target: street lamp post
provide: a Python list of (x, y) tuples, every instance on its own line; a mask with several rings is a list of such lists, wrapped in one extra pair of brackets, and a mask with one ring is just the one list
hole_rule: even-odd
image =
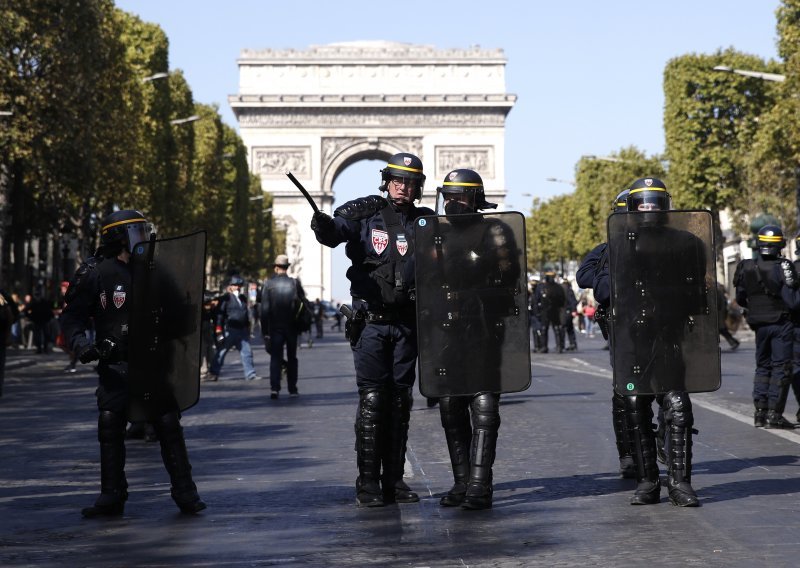
[(169, 74), (165, 72), (160, 72), (142, 78), (141, 80), (144, 84), (145, 83), (155, 80), (161, 79), (169, 77)]
[(196, 115), (192, 115), (184, 118), (170, 120), (170, 125), (179, 125), (196, 121), (200, 120), (200, 116)]
[(713, 67), (713, 70), (718, 71), (736, 74), (744, 76), (751, 77), (774, 82), (784, 82), (786, 78), (786, 75), (747, 70), (737, 69), (725, 66), (720, 65)]

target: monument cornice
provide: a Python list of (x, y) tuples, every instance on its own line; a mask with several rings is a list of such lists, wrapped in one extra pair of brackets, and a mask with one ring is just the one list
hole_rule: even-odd
[(487, 108), (496, 107), (511, 109), (518, 98), (513, 94), (392, 94), (330, 95), (308, 94), (252, 95), (232, 95), (228, 97), (229, 104), (235, 109), (258, 108), (300, 109), (304, 108), (391, 107), (396, 109), (397, 105), (436, 108), (452, 108), (475, 107)]
[(268, 128), (285, 127), (303, 128), (336, 127), (421, 127), (425, 126), (442, 127), (503, 127), (507, 115), (512, 105), (496, 106), (479, 105), (471, 106), (434, 106), (426, 107), (418, 105), (398, 108), (397, 106), (367, 106), (359, 105), (336, 107), (331, 106), (295, 107), (232, 106), (241, 128), (258, 127)]
[(241, 50), (238, 65), (255, 65), (264, 64), (269, 65), (287, 63), (293, 64), (332, 65), (341, 63), (350, 64), (355, 62), (366, 64), (374, 62), (384, 64), (390, 59), (393, 65), (404, 65), (421, 63), (428, 64), (505, 64), (506, 58), (503, 49), (482, 49), (478, 46), (467, 48), (438, 49), (432, 46), (387, 42), (354, 42), (326, 45), (313, 45), (305, 50), (285, 49)]

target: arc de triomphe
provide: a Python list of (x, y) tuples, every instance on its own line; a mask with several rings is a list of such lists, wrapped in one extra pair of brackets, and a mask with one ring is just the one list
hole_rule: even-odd
[[(503, 204), (505, 196), (504, 161), (504, 125), (517, 96), (505, 92), (505, 57), (501, 49), (485, 50), (478, 47), (441, 50), (430, 46), (383, 42), (353, 42), (310, 47), (306, 50), (242, 50), (239, 61), (239, 93), (228, 98), (239, 124), (241, 137), (247, 147), (251, 171), (261, 176), (263, 191), (273, 194), (275, 223), (287, 229), (287, 253), (293, 264), (289, 274), (300, 277), (309, 297), (331, 299), (331, 250), (318, 244), (308, 226), (313, 211), (284, 173), (290, 170), (308, 190), (321, 209), (331, 213), (334, 199), (332, 189), (335, 179), (347, 166), (362, 160), (384, 160), (398, 152), (411, 152), (422, 158), (427, 178), (424, 202), (430, 206), (435, 195), (433, 190), (451, 169), (462, 167), (478, 170), (484, 181), (488, 200)], [(374, 191), (365, 187), (364, 194), (377, 193), (378, 174)]]

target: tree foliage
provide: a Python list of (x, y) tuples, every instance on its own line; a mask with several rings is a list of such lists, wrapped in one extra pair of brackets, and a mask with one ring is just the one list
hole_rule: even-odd
[[(217, 108), (195, 104), (190, 86), (180, 70), (171, 71), (163, 80), (152, 76), (169, 71), (168, 40), (161, 28), (115, 8), (111, 0), (5, 0), (0, 7), (0, 110), (12, 112), (11, 116), (0, 116), (0, 183), (4, 198), (2, 263), (6, 270), (13, 250), (15, 286), (20, 286), (27, 271), (25, 251), (36, 238), (41, 243), (52, 242), (71, 234), (80, 240), (83, 256), (93, 251), (99, 219), (116, 208), (139, 208), (154, 222), (160, 235), (171, 236), (201, 227), (208, 228), (213, 267), (234, 264), (256, 268), (259, 260), (252, 256), (271, 241), (271, 226), (252, 213), (250, 197), (254, 187), (242, 142), (234, 131), (222, 124)], [(202, 119), (195, 122), (174, 122), (196, 114)]]
[(679, 206), (710, 209), (713, 213), (729, 207), (740, 209), (745, 203), (742, 198), (744, 191), (742, 160), (743, 151), (751, 144), (758, 128), (759, 116), (774, 103), (774, 90), (768, 81), (715, 71), (713, 67), (722, 65), (734, 68), (769, 72), (764, 60), (729, 49), (710, 55), (685, 55), (669, 61), (664, 73), (665, 106), (664, 123), (666, 154), (670, 164), (670, 176)]

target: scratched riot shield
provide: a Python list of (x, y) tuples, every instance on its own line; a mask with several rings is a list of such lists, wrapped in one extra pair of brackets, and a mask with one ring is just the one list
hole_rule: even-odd
[(612, 214), (608, 220), (609, 267), (611, 279), (611, 342), (615, 391), (623, 395), (658, 394), (670, 391), (706, 392), (718, 389), (721, 383), (716, 286), (716, 276), (711, 213), (703, 211), (686, 211), (623, 212)]
[(171, 410), (184, 410), (196, 404), (199, 398), (199, 382), (201, 358), (201, 314), (205, 281), (206, 233), (202, 231), (181, 237), (157, 240), (136, 244), (131, 261), (132, 271), (132, 301), (129, 324), (129, 359), (130, 420), (152, 420)]
[(421, 217), (416, 223), (414, 240), (417, 297), (420, 391), (427, 397), (467, 395), (483, 392), (511, 393), (528, 389), (531, 381), (527, 300), (524, 216), (516, 212)]

